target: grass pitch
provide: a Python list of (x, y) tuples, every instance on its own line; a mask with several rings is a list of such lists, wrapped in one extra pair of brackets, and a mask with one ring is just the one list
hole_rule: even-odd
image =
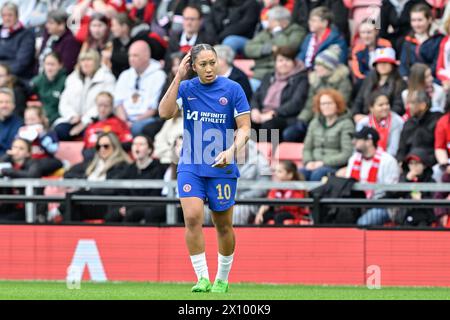
[(387, 287), (380, 289), (369, 289), (365, 287), (319, 286), (248, 284), (242, 284), (230, 283), (230, 292), (226, 294), (200, 293), (191, 293), (190, 289), (193, 284), (165, 283), (135, 283), (125, 282), (121, 283), (115, 282), (100, 283), (82, 282), (80, 289), (69, 290), (64, 282), (1, 281), (0, 286), (0, 300), (404, 300), (450, 300), (450, 288), (400, 287)]

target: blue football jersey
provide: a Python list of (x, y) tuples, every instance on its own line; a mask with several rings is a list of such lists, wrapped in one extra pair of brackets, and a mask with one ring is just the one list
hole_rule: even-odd
[(209, 84), (202, 84), (198, 77), (181, 82), (179, 89), (177, 103), (179, 108), (183, 110), (184, 133), (182, 150), (177, 172), (188, 171), (203, 177), (218, 177), (235, 178), (239, 177), (239, 171), (235, 162), (223, 168), (212, 167), (215, 159), (219, 153), (229, 148), (234, 143), (235, 117), (250, 112), (250, 108), (244, 92), (239, 84), (225, 77), (218, 76), (215, 81)]

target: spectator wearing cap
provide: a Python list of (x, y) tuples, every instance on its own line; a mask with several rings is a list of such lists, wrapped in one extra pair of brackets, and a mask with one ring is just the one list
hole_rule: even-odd
[(246, 74), (240, 69), (236, 67), (233, 63), (235, 56), (234, 51), (229, 47), (225, 45), (215, 45), (214, 48), (217, 54), (218, 60), (218, 74), (222, 76), (226, 77), (240, 84), (244, 91), (248, 101), (250, 102), (253, 94), (249, 80)]
[[(435, 183), (435, 181), (432, 177), (433, 175), (433, 171), (429, 162), (428, 163), (429, 157), (427, 151), (421, 148), (417, 148), (412, 150), (407, 156), (405, 160), (404, 170), (399, 181), (401, 183)], [(394, 215), (394, 222), (402, 225), (415, 226), (430, 226), (436, 219), (432, 208), (420, 208), (414, 207), (412, 208), (400, 208), (398, 212)], [(407, 192), (389, 192), (389, 198), (418, 200), (429, 199), (433, 198), (433, 192), (415, 191), (414, 190)]]
[(391, 111), (389, 99), (385, 94), (374, 91), (369, 98), (369, 115), (361, 119), (356, 125), (356, 129), (357, 131), (367, 126), (374, 128), (379, 133), (380, 140), (377, 146), (387, 152), (394, 157), (396, 156), (398, 150), (400, 137), (404, 123), (403, 119), (397, 114)]
[[(400, 174), (400, 169), (395, 158), (378, 147), (380, 137), (377, 131), (373, 128), (365, 127), (353, 134), (353, 143), (355, 148), (355, 152), (348, 161), (345, 177), (352, 178), (361, 183), (382, 184), (393, 184), (398, 183)], [(391, 220), (390, 216), (386, 208), (372, 208), (368, 210), (358, 219), (357, 224), (362, 226), (375, 225), (382, 225)], [(366, 197), (369, 199), (378, 199), (384, 197), (385, 193), (382, 191), (366, 190)]]
[(116, 113), (123, 121), (127, 122), (134, 136), (142, 133), (143, 128), (155, 122), (161, 123), (159, 129), (162, 127), (163, 122), (158, 119), (157, 114), (158, 100), (166, 79), (166, 75), (158, 61), (151, 58), (151, 49), (145, 41), (140, 40), (135, 42), (130, 46), (129, 53), (129, 60), (130, 68), (126, 70), (120, 75), (115, 88), (115, 99)]
[[(255, 129), (264, 129), (268, 130), (277, 129), (282, 133), (285, 128), (291, 123), (295, 121), (296, 117), (301, 110), (301, 106), (305, 104), (308, 92), (308, 86), (307, 73), (295, 58), (295, 50), (289, 47), (280, 47), (276, 53), (275, 72), (267, 74), (263, 79), (261, 85), (255, 93), (252, 100), (251, 107), (252, 105), (251, 116), (252, 124)], [(272, 135), (268, 134), (269, 141)]]
[(444, 174), (450, 175), (450, 96), (447, 97), (446, 111), (445, 115), (441, 117), (438, 121), (436, 125), (435, 132), (435, 142), (434, 147), (435, 151), (435, 155), (437, 162), (437, 168), (435, 168), (435, 177), (436, 181), (441, 182)]
[(77, 60), (81, 47), (80, 43), (75, 38), (72, 33), (67, 27), (68, 16), (63, 9), (53, 11), (49, 12), (45, 26), (42, 46), (39, 55), (39, 73), (42, 73), (44, 69), (44, 60), (47, 55), (52, 52), (56, 52), (61, 58), (65, 71), (69, 74), (72, 72), (77, 62)]
[(19, 129), (23, 124), (23, 120), (18, 115), (14, 114), (15, 104), (14, 93), (11, 89), (7, 88), (0, 88), (0, 156), (4, 155), (8, 149), (10, 149), (12, 143)]
[(369, 105), (368, 101), (371, 93), (376, 90), (388, 96), (391, 107), (393, 111), (400, 115), (404, 115), (404, 108), (401, 96), (401, 93), (407, 86), (405, 82), (400, 76), (398, 72), (398, 63), (395, 56), (395, 50), (392, 48), (380, 48), (375, 50), (375, 57), (373, 62), (374, 70), (372, 70), (364, 80), (360, 89), (352, 105), (352, 111), (355, 122), (359, 122), (369, 111)]
[(255, 35), (255, 37), (247, 42), (244, 50), (246, 58), (247, 57), (255, 60), (255, 63), (253, 79), (253, 87), (255, 91), (258, 86), (258, 79), (260, 82), (267, 73), (273, 72), (274, 68), (274, 55), (279, 47), (288, 46), (297, 49), (305, 37), (306, 31), (304, 28), (294, 23), (290, 23), (291, 15), (288, 9), (281, 6), (276, 6), (269, 10), (268, 15), (269, 22), (268, 24), (268, 28)]
[(411, 94), (408, 102), (410, 106), (411, 114), (411, 118), (405, 122), (404, 127), (401, 134), (399, 148), (397, 155), (397, 160), (401, 163), (405, 162), (406, 157), (412, 149), (419, 148), (425, 149), (429, 158), (429, 162), (433, 165), (436, 164), (436, 160), (434, 156), (435, 134), (435, 128), (438, 121), (442, 115), (442, 113), (430, 111), (431, 100), (428, 94), (424, 91), (416, 91)]
[(35, 35), (33, 30), (25, 28), (19, 20), (19, 13), (17, 5), (12, 2), (5, 2), (1, 8), (2, 25), (0, 25), (0, 62), (7, 64), (10, 67), (12, 74), (21, 79), (30, 80), (33, 75), (33, 69), (35, 54)]
[(339, 56), (339, 61), (343, 64), (347, 64), (348, 46), (343, 36), (333, 24), (333, 13), (326, 7), (317, 7), (310, 12), (308, 23), (310, 32), (302, 43), (300, 49), (297, 59), (300, 60), (307, 69), (313, 68), (317, 55), (332, 45), (338, 45), (341, 50)]
[(313, 105), (313, 109), (316, 115), (309, 125), (304, 144), (303, 155), (303, 160), (305, 167), (301, 170), (307, 181), (319, 181), (325, 176), (336, 171), (340, 168), (345, 166), (352, 153), (352, 148), (350, 134), (354, 132), (354, 125), (346, 106), (345, 100), (339, 92), (333, 89), (322, 89), (314, 98)]
[(308, 91), (308, 96), (305, 104), (297, 118), (296, 122), (290, 125), (283, 133), (283, 140), (293, 142), (303, 142), (307, 129), (308, 125), (314, 116), (313, 107), (313, 98), (320, 90), (328, 88), (334, 89), (340, 92), (344, 99), (347, 105), (350, 101), (352, 92), (352, 84), (349, 76), (350, 70), (345, 64), (341, 64), (339, 60), (340, 49), (337, 45), (332, 45), (317, 56), (313, 71), (309, 72), (308, 79), (309, 86)]

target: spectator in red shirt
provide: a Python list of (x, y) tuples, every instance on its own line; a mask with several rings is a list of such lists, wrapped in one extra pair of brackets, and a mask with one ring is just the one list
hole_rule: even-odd
[(445, 115), (441, 117), (438, 121), (436, 125), (435, 132), (435, 156), (437, 160), (438, 164), (434, 168), (434, 177), (437, 182), (441, 182), (444, 174), (450, 175), (450, 94), (447, 97), (446, 111)]
[(131, 147), (131, 143), (133, 138), (127, 124), (119, 118), (113, 113), (113, 105), (114, 97), (108, 92), (100, 92), (96, 98), (96, 102), (98, 113), (98, 117), (93, 119), (95, 121), (86, 128), (84, 136), (84, 147), (83, 154), (85, 159), (91, 159), (95, 154), (95, 149), (99, 135), (108, 132), (113, 132), (116, 134), (120, 141), (124, 150), (129, 151)]
[[(273, 207), (266, 205), (260, 206), (260, 208), (255, 218), (255, 224), (261, 224), (266, 223), (270, 220), (274, 220), (276, 224), (283, 224), (284, 221), (289, 219), (302, 220), (308, 213), (307, 209), (297, 206), (285, 206)], [(274, 180), (279, 181), (304, 181), (304, 179), (297, 170), (296, 164), (291, 161), (282, 161), (277, 164), (274, 174)], [(270, 199), (282, 199), (305, 198), (307, 195), (306, 191), (302, 190), (297, 190), (271, 189), (267, 197)]]
[(88, 28), (91, 18), (92, 14), (99, 13), (104, 15), (110, 20), (116, 13), (125, 12), (126, 10), (125, 0), (78, 0), (78, 4), (74, 7), (73, 16), (74, 21), (80, 21), (80, 26), (76, 34), (76, 39), (80, 42), (86, 41), (88, 34)]

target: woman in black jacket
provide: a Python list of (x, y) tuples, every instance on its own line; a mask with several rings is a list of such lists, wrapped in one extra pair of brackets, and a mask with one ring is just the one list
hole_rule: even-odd
[[(5, 155), (0, 158), (0, 177), (17, 178), (38, 178), (42, 176), (37, 161), (31, 158), (31, 145), (28, 141), (21, 138), (16, 138), (13, 143), (11, 148)], [(25, 206), (23, 202), (22, 203), (12, 204), (5, 203), (0, 205), (0, 220), (5, 221), (25, 221)], [(25, 194), (24, 188), (0, 188), (0, 194), (12, 194), (16, 195), (21, 194)]]
[[(96, 145), (96, 154), (92, 160), (85, 161), (75, 166), (64, 175), (64, 179), (85, 179), (89, 181), (103, 181), (111, 179), (120, 179), (124, 178), (125, 170), (127, 166), (131, 161), (128, 156), (122, 148), (120, 141), (114, 133), (108, 132), (100, 135)], [(76, 221), (80, 221), (88, 219), (103, 219), (107, 211), (107, 206), (103, 205), (75, 205), (72, 211), (72, 220)], [(88, 189), (76, 191), (72, 194), (78, 195), (113, 195), (117, 191), (106, 189)]]
[[(275, 56), (275, 72), (267, 74), (263, 79), (261, 85), (255, 93), (253, 97), (251, 107), (252, 127), (256, 129), (280, 129), (280, 138), (281, 140), (283, 130), (290, 124), (294, 123), (297, 116), (306, 102), (308, 93), (308, 79), (307, 74), (297, 62), (295, 58), (296, 53), (294, 49), (287, 47), (280, 47)], [(270, 139), (270, 132), (266, 138)]]
[[(132, 150), (132, 154), (135, 162), (127, 166), (123, 175), (127, 179), (162, 180), (169, 165), (161, 164), (158, 159), (153, 159), (152, 156), (154, 149), (152, 140), (148, 137), (144, 135), (138, 135), (133, 139)], [(157, 205), (150, 206), (136, 205), (129, 205), (120, 207), (112, 207), (105, 219), (108, 222), (139, 222), (144, 219), (146, 223), (157, 223), (166, 221), (166, 213), (165, 206)], [(130, 196), (161, 196), (162, 189), (130, 189), (118, 191), (118, 194)]]
[(375, 52), (373, 63), (374, 68), (363, 81), (362, 85), (352, 105), (352, 112), (355, 123), (357, 123), (369, 113), (369, 98), (372, 92), (377, 90), (388, 97), (392, 110), (398, 114), (403, 115), (405, 111), (402, 100), (401, 94), (403, 90), (407, 88), (407, 84), (401, 77), (398, 70), (398, 63), (395, 56), (395, 50), (391, 48), (378, 48)]

